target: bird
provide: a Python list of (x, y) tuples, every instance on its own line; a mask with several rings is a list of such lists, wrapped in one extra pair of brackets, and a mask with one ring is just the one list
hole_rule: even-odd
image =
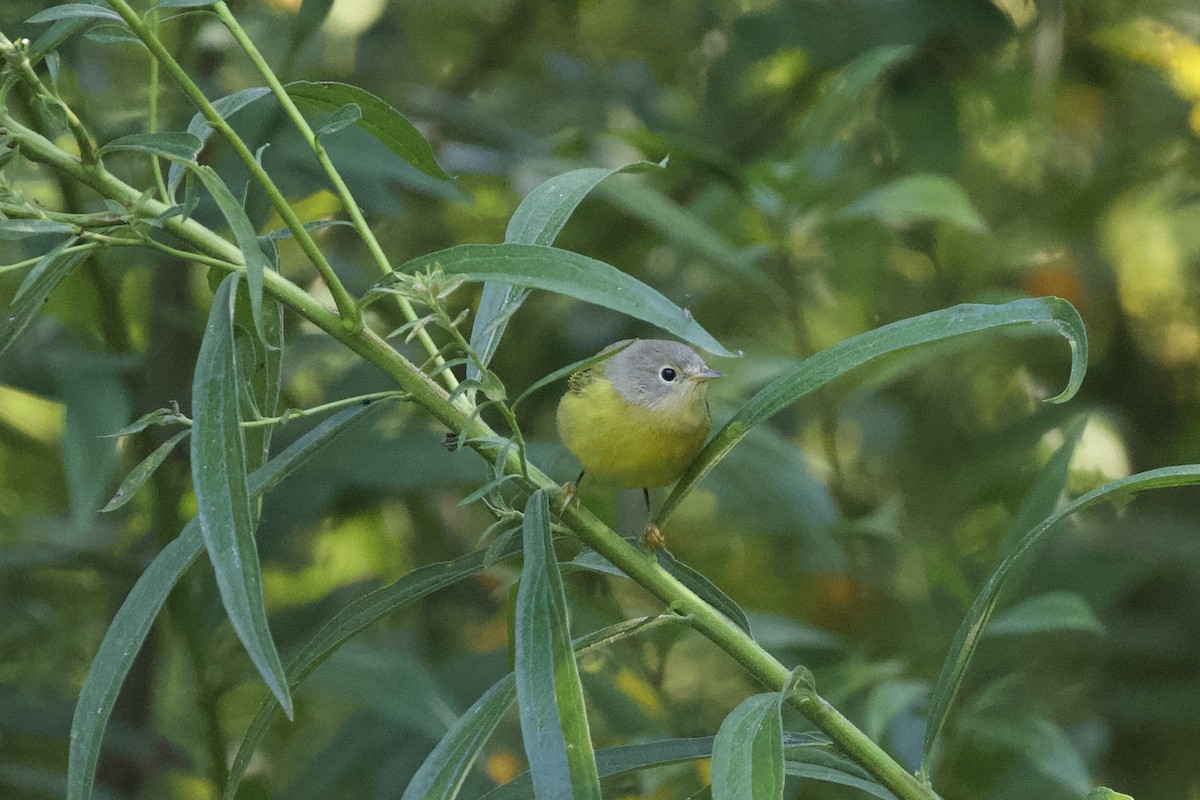
[[(708, 400), (708, 383), (724, 374), (707, 366), (701, 355), (689, 346), (676, 341), (653, 339), (627, 339), (611, 344), (596, 355), (612, 353), (611, 357), (571, 374), (555, 415), (561, 440), (583, 468), (575, 482), (566, 486), (568, 501), (576, 497), (583, 475), (591, 475), (619, 488), (642, 489), (648, 516), (651, 512), (649, 489), (664, 486), (677, 480), (704, 444), (712, 424)], [(650, 549), (662, 549), (666, 542), (651, 516), (644, 531), (644, 542)]]

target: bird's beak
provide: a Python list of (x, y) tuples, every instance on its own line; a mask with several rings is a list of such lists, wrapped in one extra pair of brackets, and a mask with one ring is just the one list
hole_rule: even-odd
[(705, 366), (704, 368), (693, 376), (693, 380), (700, 382), (706, 382), (717, 378), (724, 377), (724, 373)]

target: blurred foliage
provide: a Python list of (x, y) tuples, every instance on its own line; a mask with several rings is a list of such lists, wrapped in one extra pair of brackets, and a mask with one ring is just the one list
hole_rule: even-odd
[[(950, 304), (1058, 294), (1079, 307), (1092, 338), (1091, 365), (1081, 397), (1067, 407), (1041, 405), (1067, 375), (1062, 343), (1045, 339), (947, 350), (936, 368), (907, 371), (902, 358), (807, 400), (746, 440), (686, 501), (665, 531), (672, 549), (749, 611), (758, 638), (787, 662), (809, 665), (823, 694), (910, 768), (919, 764), (925, 700), (959, 620), (1012, 538), (1024, 499), (1076, 419), (1088, 415), (1068, 476), (1073, 493), (1141, 469), (1200, 460), (1200, 18), (1190, 0), (1020, 0), (531, 2), (337, 0), (323, 21), (313, 0), (231, 4), (283, 79), (338, 80), (368, 88), (418, 123), (454, 184), (429, 179), (352, 127), (325, 142), (395, 264), (459, 242), (498, 242), (519, 199), (546, 178), (572, 168), (671, 158), (666, 170), (610, 178), (568, 223), (557, 244), (616, 265), (666, 294), (746, 358), (717, 365), (731, 375), (713, 386), (718, 421), (784, 367), (854, 333)], [(117, 250), (92, 258), (57, 290), (36, 322), (0, 360), (0, 795), (21, 799), (61, 796), (71, 709), (99, 640), (139, 572), (195, 511), (183, 450), (121, 511), (97, 516), (128, 470), (172, 434), (157, 427), (120, 440), (102, 437), (172, 400), (185, 406), (211, 291), (204, 274), (147, 251)], [(1100, 783), (1144, 800), (1200, 796), (1200, 562), (1195, 491), (1172, 490), (1083, 516), (1045, 548), (985, 638), (940, 752), (935, 784), (945, 798), (1080, 798)], [(507, 597), (518, 571), (501, 565), (377, 624), (335, 655), (297, 697), (296, 723), (276, 722), (252, 766), (244, 797), (396, 797), (449, 724), (508, 668)], [(358, 591), (474, 548), (492, 518), (457, 502), (488, 479), (480, 460), (441, 448), (442, 431), (420, 414), (394, 405), (348, 435), (265, 498), (258, 535), (273, 633), (286, 655)], [(225, 618), (207, 565), (187, 574), (134, 665), (111, 724), (97, 782), (108, 797), (209, 797), (263, 690)], [(585, 656), (580, 665), (598, 748), (654, 736), (708, 736), (756, 686), (709, 642), (669, 627)], [(511, 393), (618, 338), (653, 332), (605, 310), (537, 293), (515, 317), (493, 363)], [(91, 31), (62, 45), (58, 87), (101, 142), (146, 129), (146, 52)], [(338, 204), (301, 140), (267, 99), (230, 118), (308, 221), (340, 215)], [(281, 409), (391, 388), (331, 340), (288, 317)], [(165, 24), (161, 34), (211, 99), (260, 83), (223, 26), (194, 13)], [(593, 573), (565, 577), (578, 633), (658, 609), (643, 592)], [(704, 788), (707, 763), (690, 762), (612, 780), (611, 797), (685, 797)], [(540, 392), (521, 407), (533, 458), (565, 481), (574, 471), (553, 430), (554, 391)], [(463, 792), (473, 797), (525, 768), (514, 714), (505, 721)], [(45, 207), (99, 211), (95, 197), (40, 170), (14, 166), (7, 178)], [(359, 293), (377, 277), (356, 238), (333, 226), (316, 234), (345, 283)], [(632, 533), (641, 527), (641, 498), (585, 485), (584, 500)], [(0, 27), (11, 38), (44, 30), (21, 22), (47, 3), (5, 0)], [(163, 130), (184, 130), (194, 111), (172, 85), (158, 97)], [(283, 273), (310, 288), (318, 279), (290, 240), (279, 241)], [(246, 171), (215, 139), (203, 155), (239, 191)], [(261, 232), (281, 227), (261, 192), (249, 189), (246, 209)], [(853, 797), (854, 790), (792, 779), (788, 797)], [(4, 265), (44, 253), (44, 240), (0, 241)], [(148, 185), (144, 157), (108, 162), (138, 185)], [(273, 450), (293, 441), (307, 423), (295, 420), (276, 431)], [(219, 210), (201, 204), (197, 216), (220, 230)], [(0, 272), (5, 302), (22, 277)], [(785, 708), (785, 730), (803, 722)]]

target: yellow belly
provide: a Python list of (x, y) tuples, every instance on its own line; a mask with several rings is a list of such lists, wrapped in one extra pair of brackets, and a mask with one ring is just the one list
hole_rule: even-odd
[(577, 459), (587, 474), (623, 488), (660, 487), (675, 481), (705, 442), (711, 423), (706, 402), (701, 398), (688, 408), (669, 411), (655, 411), (631, 404), (618, 394), (608, 380), (598, 379), (588, 384), (579, 391), (570, 391), (561, 399), (557, 412), (558, 429), (564, 444)]

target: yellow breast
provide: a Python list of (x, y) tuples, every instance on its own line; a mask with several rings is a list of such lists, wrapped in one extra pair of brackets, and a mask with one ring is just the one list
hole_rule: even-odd
[(560, 402), (557, 412), (558, 429), (565, 446), (574, 454), (587, 474), (623, 488), (660, 487), (676, 480), (704, 443), (711, 425), (705, 394), (698, 392), (687, 402), (667, 410), (653, 410), (630, 403), (617, 392), (610, 381), (600, 378), (567, 392)]

